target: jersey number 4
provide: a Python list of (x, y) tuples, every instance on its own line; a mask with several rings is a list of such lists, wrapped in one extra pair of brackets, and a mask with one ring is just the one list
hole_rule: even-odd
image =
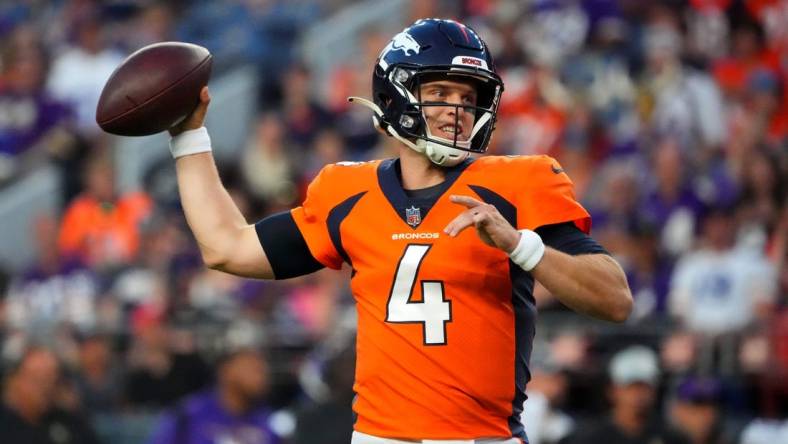
[(435, 281), (421, 280), (422, 302), (416, 302), (410, 301), (421, 264), (432, 245), (414, 244), (409, 244), (399, 261), (388, 301), (386, 321), (392, 323), (419, 323), (423, 325), (424, 345), (446, 345), (446, 323), (451, 321), (451, 301), (445, 300), (444, 295), (443, 281)]

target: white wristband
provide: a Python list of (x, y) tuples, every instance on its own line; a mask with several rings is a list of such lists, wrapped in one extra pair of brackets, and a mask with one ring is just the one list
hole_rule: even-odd
[(185, 131), (178, 135), (171, 138), (169, 144), (170, 150), (174, 159), (184, 156), (211, 151), (211, 140), (207, 130), (204, 126), (199, 128)]
[(543, 256), (545, 251), (545, 247), (541, 238), (536, 232), (527, 229), (519, 230), (521, 236), (518, 244), (515, 248), (509, 255), (510, 259), (516, 264), (526, 271), (530, 271), (539, 263)]

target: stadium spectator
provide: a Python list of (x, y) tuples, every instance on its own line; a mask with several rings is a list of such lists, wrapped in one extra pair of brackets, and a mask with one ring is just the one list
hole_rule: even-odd
[[(348, 152), (343, 156), (343, 160), (365, 160), (371, 158), (372, 151), (379, 142), (380, 134), (374, 127), (370, 127), (369, 123), (371, 115), (369, 110), (361, 107), (351, 106), (347, 99), (348, 97), (362, 95), (371, 88), (371, 80), (367, 72), (367, 67), (372, 66), (379, 53), (381, 48), (385, 46), (387, 37), (380, 29), (371, 28), (363, 31), (358, 42), (360, 55), (347, 63), (343, 63), (331, 73), (331, 81), (322, 86), (329, 89), (323, 93), (327, 98), (327, 105), (329, 110), (337, 115), (335, 127), (342, 137), (342, 150)], [(316, 139), (314, 149), (319, 152), (318, 146), (320, 142)], [(328, 131), (336, 131), (330, 127)]]
[(123, 54), (107, 45), (107, 24), (95, 10), (85, 13), (72, 23), (70, 31), (73, 35), (73, 43), (60, 50), (54, 61), (47, 80), (47, 89), (55, 98), (71, 105), (76, 111), (77, 127), (82, 134), (95, 135), (100, 131), (96, 121), (96, 109), (103, 86), (114, 70), (124, 58)]
[[(342, 325), (330, 336), (315, 349), (326, 356), (314, 357), (302, 367), (302, 386), (312, 398), (297, 407), (295, 414), (296, 420), (295, 433), (291, 440), (292, 444), (310, 444), (315, 441), (315, 436), (321, 436), (321, 444), (346, 444), (350, 442), (353, 428), (354, 416), (351, 406), (355, 395), (353, 388), (355, 353), (354, 339), (352, 335), (339, 338), (342, 333), (353, 332), (352, 328)], [(324, 349), (332, 346), (329, 353)], [(351, 322), (355, 321), (355, 314), (353, 314)], [(311, 389), (315, 384), (320, 387)], [(347, 324), (344, 320), (341, 324)]]
[(743, 167), (741, 182), (741, 194), (736, 216), (740, 227), (738, 233), (742, 236), (741, 243), (756, 250), (765, 250), (770, 247), (774, 248), (776, 230), (780, 220), (780, 211), (786, 201), (787, 184), (785, 176), (781, 174), (779, 156), (763, 147), (758, 147), (751, 154)]
[(546, 356), (540, 357), (536, 352), (531, 360), (532, 370), (532, 378), (528, 386), (527, 392), (528, 398), (525, 402), (521, 418), (526, 431), (529, 444), (557, 444), (570, 435), (575, 427), (575, 420), (561, 408), (569, 389), (569, 375), (545, 352)]
[(78, 362), (77, 371), (74, 376), (75, 382), (83, 408), (89, 415), (113, 412), (120, 408), (121, 402), (123, 378), (123, 369), (113, 351), (110, 337), (97, 334), (83, 336), (79, 343)]
[(721, 408), (722, 398), (722, 386), (720, 381), (710, 378), (688, 376), (679, 382), (673, 394), (673, 399), (670, 406), (670, 419), (672, 423), (689, 437), (691, 444), (730, 444), (734, 442), (724, 429), (724, 416)]
[(582, 46), (585, 41), (589, 28), (589, 18), (580, 4), (568, 2), (548, 2), (542, 5), (534, 4), (527, 6), (528, 12), (518, 26), (516, 34), (521, 47), (530, 60), (539, 67), (553, 69), (575, 54)]
[(638, 166), (632, 162), (622, 161), (611, 161), (600, 168), (600, 172), (596, 175), (594, 184), (586, 197), (594, 221), (596, 234), (608, 247), (610, 251), (620, 254), (625, 253), (628, 240), (627, 233), (630, 228), (636, 226), (642, 217), (638, 210), (640, 194), (640, 185), (637, 174)]
[(331, 332), (332, 326), (336, 320), (337, 313), (342, 307), (342, 303), (349, 300), (349, 294), (344, 283), (345, 273), (333, 273), (322, 271), (310, 276), (303, 277), (297, 280), (282, 293), (285, 298), (283, 304), (289, 309), (289, 314), (308, 337), (314, 340), (319, 340)]
[(205, 387), (209, 381), (211, 371), (202, 356), (198, 354), (193, 341), (187, 336), (187, 341), (173, 341), (176, 336), (172, 326), (165, 323), (163, 308), (148, 305), (139, 307), (133, 312), (131, 325), (133, 336), (126, 361), (127, 369), (123, 398), (131, 407), (139, 409), (154, 409), (172, 406), (183, 397)]
[(312, 82), (311, 72), (305, 64), (295, 63), (282, 74), (280, 81), (282, 88), (282, 95), (280, 108), (286, 129), (285, 136), (291, 143), (290, 150), (296, 152), (303, 157), (309, 149), (320, 130), (331, 124), (333, 119), (322, 105), (316, 101), (310, 86)]
[(725, 10), (730, 4), (730, 0), (716, 0), (714, 1), (690, 1), (686, 16), (687, 26), (686, 53), (689, 59), (704, 64), (722, 57), (726, 54), (730, 29)]
[(63, 216), (59, 239), (59, 248), (64, 255), (76, 255), (93, 267), (102, 268), (111, 268), (130, 263), (138, 251), (141, 225), (150, 214), (151, 208), (151, 200), (146, 194), (139, 192), (118, 194), (115, 183), (114, 166), (107, 153), (98, 153), (89, 162), (84, 173), (85, 190), (70, 203)]
[(772, 444), (786, 442), (788, 439), (788, 420), (769, 419), (761, 418), (755, 418), (744, 429), (741, 435), (740, 444)]
[(217, 381), (215, 387), (187, 398), (165, 414), (148, 444), (208, 444), (230, 442), (240, 444), (276, 444), (281, 441), (270, 426), (271, 410), (264, 402), (269, 384), (269, 376), (268, 365), (263, 354), (256, 345), (249, 343), (242, 346), (238, 344), (228, 345), (217, 366)]
[(503, 154), (530, 155), (537, 154), (552, 154), (557, 147), (563, 130), (571, 98), (551, 67), (534, 66), (528, 68), (518, 67), (502, 73), (503, 81), (511, 87), (502, 97), (500, 106), (501, 134), (496, 135), (496, 152)]
[(487, 34), (491, 49), (497, 54), (496, 63), (501, 72), (505, 73), (511, 70), (515, 73), (525, 73), (522, 69), (527, 63), (527, 57), (517, 34), (518, 19), (523, 15), (526, 6), (515, 2), (501, 2), (496, 5), (488, 4), (484, 16), (471, 18), (480, 26), (480, 32)]
[(62, 384), (60, 363), (52, 352), (44, 348), (32, 347), (23, 351), (4, 376), (3, 399), (0, 408), (0, 435), (4, 442), (38, 444), (97, 444), (98, 440), (92, 428), (79, 415), (59, 407), (55, 402), (59, 385)]
[(342, 136), (339, 131), (331, 128), (326, 128), (317, 135), (313, 147), (313, 151), (310, 156), (305, 159), (305, 163), (301, 168), (301, 188), (304, 188), (316, 177), (323, 165), (330, 163), (335, 163), (347, 158), (351, 155), (346, 148)]
[(209, 319), (226, 322), (231, 321), (239, 314), (241, 301), (245, 279), (234, 276), (229, 276), (212, 270), (200, 269), (193, 277), (187, 294), (189, 306)]
[(672, 262), (684, 252), (692, 248), (697, 219), (703, 207), (687, 169), (688, 156), (682, 152), (677, 140), (672, 137), (666, 137), (659, 141), (651, 154), (652, 158), (650, 163), (653, 173), (653, 183), (648, 184), (639, 209), (640, 217), (647, 223), (659, 228), (661, 241), (660, 250), (665, 260)]
[(100, 293), (100, 276), (77, 256), (60, 253), (57, 244), (58, 228), (56, 219), (50, 215), (39, 215), (31, 229), (30, 235), (36, 247), (36, 258), (34, 263), (15, 276), (9, 289), (6, 311), (8, 326), (28, 332), (54, 332), (61, 323), (70, 325), (82, 331), (90, 330), (96, 326), (96, 306)]
[(676, 266), (672, 279), (669, 301), (670, 313), (678, 319), (692, 332), (713, 336), (739, 332), (755, 321), (768, 315), (774, 296), (774, 271), (761, 252), (736, 247), (736, 225), (732, 207), (711, 207), (704, 212), (701, 227), (700, 248), (685, 255)]
[(630, 322), (637, 322), (649, 318), (664, 319), (666, 314), (667, 293), (670, 280), (670, 270), (660, 263), (657, 229), (646, 222), (641, 221), (635, 223), (627, 229), (627, 238), (625, 255), (622, 259), (628, 281), (633, 292), (634, 302), (633, 312), (630, 318)]
[(646, 29), (644, 40), (646, 64), (640, 83), (641, 89), (652, 105), (645, 116), (648, 127), (656, 134), (664, 137), (669, 134), (675, 139), (680, 149), (688, 154), (691, 159), (702, 158), (708, 151), (721, 145), (725, 136), (725, 129), (719, 117), (723, 110), (722, 98), (718, 87), (712, 78), (704, 72), (684, 65), (680, 58), (683, 45), (683, 37), (677, 28), (675, 13), (668, 6), (655, 4), (652, 19)]
[(680, 328), (673, 330), (663, 338), (660, 347), (660, 357), (663, 370), (668, 375), (680, 375), (688, 373), (695, 369), (699, 344), (698, 338), (692, 333)]
[(589, 32), (589, 44), (585, 49), (568, 58), (561, 68), (562, 77), (578, 102), (585, 103), (590, 109), (592, 124), (602, 142), (597, 141), (596, 146), (592, 146), (595, 157), (610, 155), (632, 154), (637, 147), (636, 139), (641, 128), (637, 119), (636, 104), (637, 92), (635, 83), (629, 72), (630, 67), (626, 52), (626, 37), (630, 25), (623, 21), (617, 1), (596, 1), (594, 2), (583, 2), (583, 6), (590, 9), (592, 23)]
[(573, 179), (577, 196), (580, 201), (586, 202), (595, 174), (596, 176), (594, 153), (591, 153), (595, 143), (592, 139), (596, 136), (594, 128), (596, 124), (589, 106), (579, 101), (570, 111), (567, 118), (567, 122), (556, 152), (556, 156), (560, 157), (563, 168)]
[(259, 117), (243, 153), (240, 166), (246, 186), (251, 196), (271, 208), (275, 209), (289, 207), (299, 197), (296, 182), (297, 175), (296, 165), (306, 160), (303, 155), (290, 147), (286, 134), (286, 129), (281, 117), (273, 112), (267, 112)]
[(779, 152), (779, 147), (784, 144), (788, 135), (788, 114), (785, 105), (780, 109), (777, 95), (778, 83), (774, 75), (767, 70), (760, 70), (754, 72), (748, 80), (746, 87), (742, 93), (729, 101), (726, 112), (728, 129), (731, 134), (726, 146), (726, 152), (731, 169), (737, 179), (741, 179), (750, 156), (759, 150), (764, 150), (774, 153)]
[(66, 104), (50, 96), (43, 88), (48, 66), (47, 54), (33, 27), (20, 24), (11, 34), (3, 46), (2, 61), (0, 68), (0, 184), (31, 168), (38, 166), (50, 155), (60, 156), (72, 150), (75, 145), (75, 137), (73, 131), (74, 114), (72, 109)]
[(734, 97), (744, 94), (747, 88), (747, 84), (752, 75), (758, 71), (765, 70), (777, 75), (778, 62), (772, 53), (765, 49), (763, 30), (756, 22), (745, 18), (732, 29), (729, 54), (717, 60), (713, 66), (713, 73), (718, 84), (726, 95)]
[(766, 70), (760, 70), (755, 72), (748, 78), (747, 91), (744, 99), (747, 106), (747, 111), (754, 114), (756, 124), (755, 128), (765, 144), (773, 151), (778, 150), (780, 145), (785, 143), (788, 138), (788, 104), (781, 105), (779, 95), (780, 85), (776, 76), (773, 72)]
[(567, 441), (572, 444), (588, 444), (604, 442), (610, 444), (639, 444), (653, 442), (659, 442), (667, 444), (690, 444), (686, 438), (666, 425), (659, 416), (656, 404), (656, 398), (660, 375), (660, 371), (656, 355), (652, 350), (643, 346), (631, 346), (616, 353), (611, 360), (609, 366), (609, 375), (611, 384), (608, 394), (612, 406), (610, 415), (578, 426), (575, 434)]
[(110, 292), (113, 300), (122, 304), (125, 309), (150, 303), (158, 303), (159, 298), (166, 299), (167, 295), (173, 294), (172, 304), (176, 306), (181, 303), (185, 293), (184, 288), (174, 288), (174, 284), (180, 277), (182, 272), (197, 272), (188, 267), (191, 247), (181, 225), (185, 222), (179, 217), (159, 208), (144, 225), (140, 232), (140, 247), (136, 256), (131, 263), (127, 264), (116, 274), (112, 276)]
[[(336, 113), (351, 112), (357, 108), (351, 106), (346, 97), (363, 94), (371, 88), (371, 80), (366, 72), (367, 67), (373, 65), (382, 47), (387, 43), (387, 36), (379, 29), (373, 26), (365, 29), (361, 32), (357, 43), (359, 47), (359, 56), (353, 58), (347, 63), (343, 63), (336, 67), (331, 74), (330, 81), (320, 86), (329, 88), (320, 95), (325, 96), (329, 110)], [(358, 131), (368, 132), (368, 119), (352, 119), (355, 123)]]

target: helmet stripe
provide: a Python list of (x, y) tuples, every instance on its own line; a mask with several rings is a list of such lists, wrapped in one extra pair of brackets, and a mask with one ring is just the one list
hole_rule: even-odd
[(470, 39), (465, 29), (465, 26), (461, 25), (462, 24), (457, 24), (464, 37), (466, 41), (466, 43), (470, 43)]

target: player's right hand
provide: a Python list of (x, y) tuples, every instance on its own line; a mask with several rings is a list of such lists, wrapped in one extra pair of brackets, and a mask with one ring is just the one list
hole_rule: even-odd
[(174, 137), (185, 131), (199, 128), (203, 126), (209, 103), (211, 99), (209, 91), (207, 86), (202, 88), (200, 95), (200, 101), (196, 108), (182, 121), (168, 130), (171, 136)]
[(450, 202), (463, 206), (468, 209), (457, 216), (444, 228), (444, 232), (451, 237), (455, 237), (465, 229), (471, 226), (475, 226), (477, 233), (482, 241), (489, 246), (503, 250), (508, 254), (512, 252), (518, 244), (521, 234), (500, 214), (495, 206), (483, 202), (469, 196), (459, 195), (450, 195)]

